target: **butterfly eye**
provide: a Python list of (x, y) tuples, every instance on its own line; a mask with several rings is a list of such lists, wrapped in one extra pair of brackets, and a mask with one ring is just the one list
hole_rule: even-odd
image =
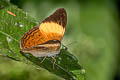
[(58, 40), (53, 40), (55, 42)]

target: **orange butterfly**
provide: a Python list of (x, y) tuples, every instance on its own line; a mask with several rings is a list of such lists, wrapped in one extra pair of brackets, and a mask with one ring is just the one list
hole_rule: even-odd
[(39, 26), (34, 27), (26, 33), (24, 35), (21, 39), (20, 48), (21, 51), (25, 53), (29, 53), (36, 57), (47, 57), (45, 56), (51, 57), (57, 55), (55, 54), (59, 54), (60, 51), (61, 41), (64, 35), (65, 30), (67, 21), (67, 16), (66, 12), (64, 8), (60, 8), (57, 10), (51, 15), (41, 22)]

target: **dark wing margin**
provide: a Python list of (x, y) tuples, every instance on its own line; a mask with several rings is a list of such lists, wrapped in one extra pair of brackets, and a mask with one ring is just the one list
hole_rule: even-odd
[(57, 23), (61, 25), (65, 28), (67, 21), (67, 17), (66, 10), (64, 8), (60, 8), (58, 9), (51, 15), (41, 22), (44, 22), (42, 23), (47, 22), (53, 22)]

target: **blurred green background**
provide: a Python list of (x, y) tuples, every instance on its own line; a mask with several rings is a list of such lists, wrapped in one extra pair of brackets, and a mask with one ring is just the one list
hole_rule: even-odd
[[(10, 0), (11, 3), (17, 5), (17, 6), (25, 11), (34, 18), (38, 21), (41, 22), (44, 18), (48, 16), (57, 9), (62, 7), (66, 9), (68, 16), (67, 26), (64, 38), (62, 42), (63, 44), (67, 46), (70, 52), (78, 58), (80, 64), (85, 68), (86, 72), (86, 79), (89, 80), (120, 80), (120, 62), (119, 56), (120, 58), (119, 49), (119, 20), (120, 22), (119, 15), (119, 0), (68, 0), (20, 0)], [(33, 66), (18, 62), (9, 59), (4, 57), (0, 57), (0, 79), (3, 80), (62, 80), (62, 79), (54, 75), (43, 69), (38, 70)], [(69, 44), (73, 42), (73, 44), (69, 45)]]

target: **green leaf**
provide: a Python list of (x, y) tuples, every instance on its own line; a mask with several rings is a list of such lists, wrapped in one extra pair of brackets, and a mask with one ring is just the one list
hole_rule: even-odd
[[(41, 67), (46, 69), (50, 72), (67, 80), (85, 80), (85, 71), (78, 63), (78, 61), (76, 57), (69, 53), (66, 47), (64, 45), (61, 49), (60, 54), (59, 53), (56, 57), (56, 63), (54, 63), (53, 59), (51, 57), (47, 57), (41, 64), (41, 62), (43, 59), (43, 57), (39, 58), (37, 58), (33, 56), (30, 54), (20, 52), (20, 40), (21, 38), (24, 34), (26, 32), (33, 27), (37, 25), (39, 25), (39, 23), (28, 15), (28, 14), (15, 6), (4, 1), (0, 1), (0, 54), (1, 56), (5, 56), (9, 58), (14, 60), (19, 61), (26, 63), (27, 62), (29, 64), (36, 65), (36, 67)], [(15, 14), (17, 16), (14, 16), (10, 14), (8, 14), (8, 10), (9, 11)]]

